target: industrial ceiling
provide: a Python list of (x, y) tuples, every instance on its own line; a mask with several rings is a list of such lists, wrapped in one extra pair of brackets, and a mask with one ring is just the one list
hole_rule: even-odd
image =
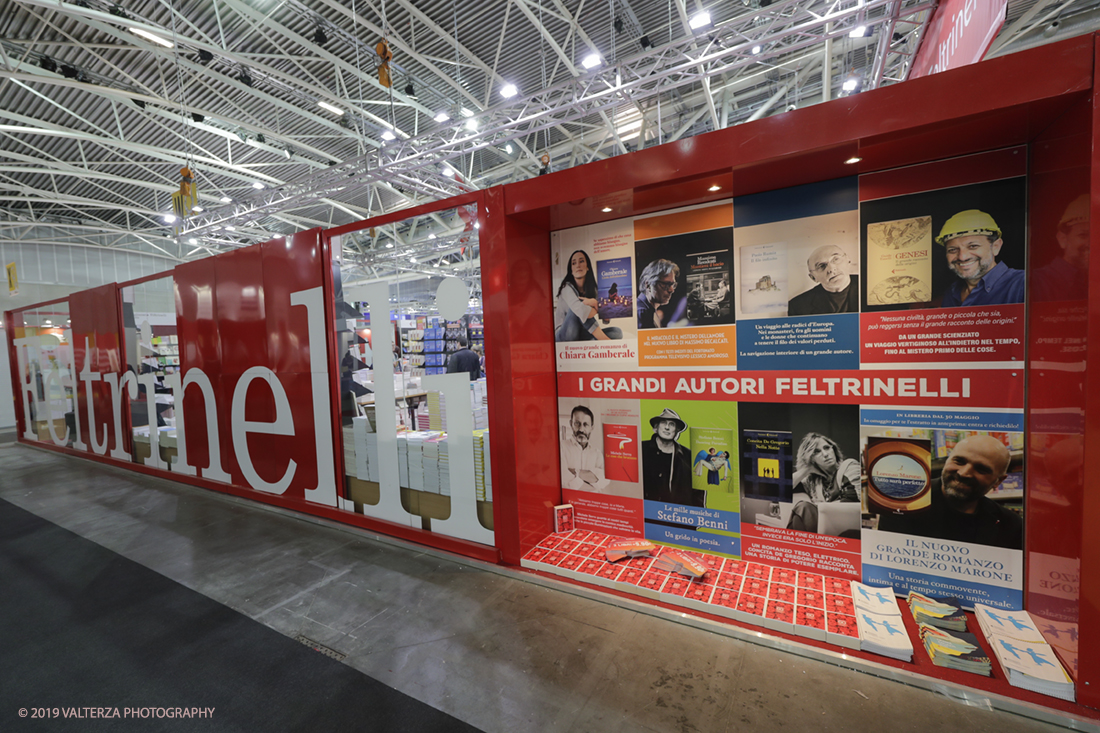
[[(935, 0), (484, 0), (196, 0), (0, 0), (0, 242), (104, 247), (155, 254), (182, 262), (317, 226), (336, 226), (451, 195), (557, 170), (904, 80)], [(996, 56), (1100, 28), (1099, 0), (1009, 0), (1007, 20), (989, 55)], [(199, 207), (183, 220), (167, 222), (183, 165), (192, 169)], [(345, 241), (350, 264), (409, 233), (396, 230)], [(421, 223), (420, 236), (456, 234), (463, 222), (438, 217)], [(379, 42), (388, 43), (390, 88), (380, 82)]]

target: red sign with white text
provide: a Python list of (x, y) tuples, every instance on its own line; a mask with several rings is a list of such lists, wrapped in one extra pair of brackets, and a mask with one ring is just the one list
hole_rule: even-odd
[(928, 25), (910, 71), (909, 80), (975, 63), (981, 60), (989, 49), (1006, 18), (1007, 0), (942, 0)]
[(860, 316), (861, 332), (860, 359), (863, 364), (1019, 362), (1022, 366), (1026, 349), (1023, 340), (1025, 308), (1023, 304), (964, 308), (946, 308), (923, 310), (864, 313)]

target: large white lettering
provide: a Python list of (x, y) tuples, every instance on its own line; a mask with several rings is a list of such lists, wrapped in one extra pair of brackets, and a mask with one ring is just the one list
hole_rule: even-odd
[[(293, 478), (298, 463), (291, 458), (282, 477), (274, 482), (268, 482), (259, 475), (252, 461), (247, 440), (249, 433), (290, 436), (294, 435), (293, 418), (285, 391), (273, 371), (266, 367), (256, 366), (248, 369), (240, 376), (233, 395), (231, 409), (231, 434), (235, 456), (245, 478), (251, 487), (268, 493), (281, 494), (285, 492)], [(250, 421), (245, 418), (245, 409), (249, 387), (256, 378), (266, 382), (274, 397), (275, 418), (272, 422)]]

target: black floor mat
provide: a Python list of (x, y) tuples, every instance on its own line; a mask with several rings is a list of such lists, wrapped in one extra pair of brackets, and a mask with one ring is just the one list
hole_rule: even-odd
[[(0, 730), (144, 731), (474, 731), (478, 730), (132, 561), (0, 499)], [(209, 717), (186, 717), (197, 709), (210, 710)], [(119, 719), (95, 717), (118, 714)]]

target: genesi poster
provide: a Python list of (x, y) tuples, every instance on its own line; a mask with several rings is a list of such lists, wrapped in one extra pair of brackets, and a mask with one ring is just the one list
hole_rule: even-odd
[[(837, 180), (552, 233), (563, 499), (575, 505), (577, 527), (877, 584), (1013, 609), (1022, 607), (1022, 558), (1025, 469), (1023, 437), (1023, 268), (1026, 261), (1026, 156), (999, 150), (997, 165), (921, 166)], [(1015, 170), (1007, 177), (958, 185), (951, 170)]]

